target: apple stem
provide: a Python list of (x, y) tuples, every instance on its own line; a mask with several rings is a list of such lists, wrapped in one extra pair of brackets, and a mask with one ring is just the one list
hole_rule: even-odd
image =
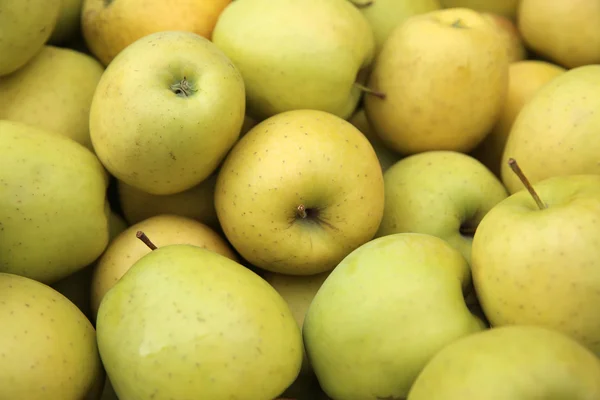
[(525, 187), (533, 198), (540, 210), (546, 209), (547, 207), (542, 201), (537, 193), (519, 166), (516, 160), (512, 158), (508, 159), (508, 163), (513, 172), (517, 175)]
[(156, 250), (158, 248), (157, 247), (147, 236), (143, 231), (137, 231), (136, 236), (139, 239), (147, 246), (152, 250)]
[(374, 1), (375, 0), (370, 0), (363, 2), (358, 2), (354, 0), (349, 0), (358, 8), (365, 8), (370, 6), (373, 5)]
[(308, 214), (307, 214), (305, 206), (302, 204), (300, 204), (297, 208), (297, 214), (300, 218), (305, 219), (307, 218)]
[(178, 96), (183, 97), (189, 97), (191, 94), (191, 92), (195, 92), (196, 90), (189, 82), (185, 76), (184, 76), (182, 80), (170, 86), (171, 90)]
[(466, 29), (467, 27), (465, 26), (460, 18), (457, 19), (457, 20), (453, 22), (451, 26), (457, 28)]
[(379, 92), (364, 85), (357, 82), (353, 84), (362, 91), (366, 93), (377, 97), (383, 99), (386, 97), (385, 93)]

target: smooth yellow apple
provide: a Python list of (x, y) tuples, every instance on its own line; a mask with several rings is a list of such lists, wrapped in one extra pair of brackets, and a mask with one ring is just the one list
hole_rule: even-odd
[(46, 285), (28, 278), (12, 274), (0, 273), (0, 353), (0, 398), (5, 399), (49, 400), (54, 399), (66, 400), (97, 399), (98, 397), (86, 397), (103, 385), (104, 374), (97, 346), (94, 328), (80, 310), (63, 295)]
[(508, 61), (505, 46), (495, 26), (478, 12), (468, 9), (445, 9), (411, 17), (391, 33), (375, 62), (368, 86), (372, 90), (384, 94), (385, 98), (367, 93), (364, 100), (366, 115), (374, 130), (387, 146), (403, 155), (432, 150), (448, 150), (468, 152), (478, 145), (490, 130), (500, 114), (508, 85)]
[(194, 33), (179, 31), (166, 31), (148, 35), (131, 44), (114, 59), (104, 72), (93, 97), (90, 115), (90, 134), (95, 152), (109, 172), (118, 179), (148, 193), (162, 195), (178, 193), (196, 186), (214, 172), (239, 137), (245, 114), (245, 101), (244, 82), (238, 70), (218, 47), (207, 39)]
[(48, 41), (51, 44), (63, 44), (79, 35), (81, 26), (81, 17), (83, 2), (83, 0), (61, 0), (61, 5), (60, 10), (56, 24)]
[(49, 284), (53, 283), (92, 263), (104, 251), (109, 239), (109, 216), (110, 210), (106, 195), (108, 184), (108, 175), (94, 154), (82, 145), (66, 137), (51, 134), (43, 130), (18, 122), (0, 120), (0, 242), (0, 271), (22, 275)]
[(91, 282), (91, 307), (93, 316), (96, 316), (102, 300), (106, 294), (122, 277), (132, 266), (135, 262), (151, 251), (147, 246), (136, 237), (136, 232), (142, 230), (156, 246), (165, 246), (171, 244), (189, 244), (208, 249), (236, 261), (237, 257), (225, 240), (209, 227), (195, 220), (180, 216), (164, 214), (149, 218), (127, 228), (111, 241), (106, 250), (95, 264)]
[(382, 171), (375, 152), (366, 137), (348, 121), (329, 113), (317, 110), (296, 110), (278, 114), (261, 122), (244, 135), (232, 149), (220, 170), (215, 191), (215, 206), (220, 223), (226, 236), (242, 257), (255, 266), (269, 271), (293, 275), (310, 275), (331, 270), (350, 252), (373, 237), (381, 221), (384, 203), (384, 191)]
[(509, 64), (509, 84), (504, 106), (501, 114), (494, 127), (477, 148), (473, 150), (472, 155), (486, 165), (496, 176), (500, 177), (502, 157), (505, 145), (515, 119), (523, 107), (544, 84), (566, 71), (563, 67), (542, 60), (524, 60)]
[(83, 0), (81, 20), (81, 29), (86, 42), (90, 50), (104, 65), (108, 65), (118, 53), (131, 44), (141, 38), (150, 34), (163, 31), (183, 31), (192, 32), (210, 39), (218, 16), (232, 0), (172, 0), (168, 2), (160, 0)]
[(592, 400), (600, 397), (600, 360), (588, 350), (572, 339), (558, 332), (534, 326), (510, 326), (483, 331), (458, 339), (437, 353), (425, 367), (415, 382), (406, 400), (464, 400), (468, 399), (507, 400), (538, 400), (545, 399), (568, 400)]
[(518, 62), (527, 58), (527, 51), (526, 49), (520, 33), (517, 28), (515, 22), (507, 17), (493, 13), (485, 12), (481, 14), (486, 18), (487, 18), (498, 28), (498, 32), (505, 44), (509, 63)]
[(450, 8), (454, 8), (459, 7), (472, 9), (478, 11), (495, 13), (511, 19), (515, 19), (517, 14), (518, 5), (521, 0), (440, 0), (443, 7)]
[(89, 118), (92, 99), (97, 85), (104, 71), (103, 66), (91, 56), (69, 49), (46, 45), (29, 63), (11, 75), (0, 77), (0, 119), (4, 119), (22, 122), (68, 137), (92, 149), (89, 131)]
[(518, 27), (528, 47), (536, 53), (551, 61), (567, 68), (573, 68), (593, 64), (600, 64), (600, 2), (596, 0), (521, 0), (518, 12)]
[(371, 27), (365, 18), (349, 0), (244, 0), (232, 2), (219, 17), (211, 39), (229, 57), (242, 73), (246, 88), (249, 115), (260, 120), (285, 111), (300, 109), (313, 109), (325, 111), (346, 119), (353, 113), (363, 91), (354, 83), (358, 80), (364, 82), (364, 71), (373, 60), (375, 43)]
[(0, 55), (0, 76), (10, 74), (22, 67), (40, 51), (51, 35), (57, 21), (62, 0), (2, 0), (0, 7)]
[(510, 158), (517, 159), (531, 184), (552, 176), (576, 174), (600, 174), (600, 164), (598, 156), (600, 152), (600, 97), (600, 65), (590, 65), (569, 70), (554, 78), (538, 90), (525, 104), (514, 121), (504, 149), (501, 167), (501, 177), (509, 192), (513, 193), (522, 189), (522, 185), (518, 178), (511, 170), (507, 163)]

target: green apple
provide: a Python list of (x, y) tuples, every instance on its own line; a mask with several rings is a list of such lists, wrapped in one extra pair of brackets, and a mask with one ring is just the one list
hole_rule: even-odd
[(45, 45), (42, 50), (26, 65), (13, 74), (0, 78), (0, 119), (4, 119), (22, 122), (68, 137), (92, 149), (89, 131), (89, 119), (90, 109), (95, 90), (104, 70), (103, 66), (91, 56), (69, 49)]
[(483, 322), (469, 312), (463, 294), (470, 282), (469, 266), (463, 256), (443, 240), (431, 235), (416, 233), (400, 233), (372, 240), (349, 254), (330, 274), (320, 288), (309, 307), (304, 321), (303, 336), (309, 360), (325, 392), (332, 398), (342, 400), (400, 399), (406, 396), (414, 380), (427, 362), (443, 347), (461, 337), (484, 329)]
[(534, 184), (543, 179), (559, 175), (588, 174), (600, 174), (600, 164), (597, 157), (600, 152), (600, 111), (600, 65), (589, 65), (569, 70), (554, 78), (538, 90), (525, 104), (514, 121), (506, 142), (502, 158), (501, 175), (504, 184), (511, 194), (521, 190), (522, 185), (517, 176), (513, 174), (508, 164), (510, 158), (517, 159), (527, 173), (529, 181)]
[(389, 148), (403, 154), (411, 154), (433, 150), (448, 150), (467, 152), (476, 147), (491, 129), (501, 112), (508, 85), (508, 58), (505, 43), (498, 33), (498, 28), (479, 12), (463, 8), (457, 9), (444, 9), (410, 17), (390, 34), (376, 60), (367, 86), (378, 95), (366, 94), (364, 100), (366, 115), (375, 132)]
[(260, 120), (282, 112), (298, 109), (313, 109), (325, 111), (344, 118), (352, 114), (361, 96), (362, 90), (355, 82), (364, 83), (366, 69), (373, 59), (375, 43), (370, 24), (349, 0), (237, 0), (228, 5), (218, 19), (211, 39), (234, 63), (241, 71), (246, 87), (249, 115)]
[(473, 233), (481, 220), (491, 208), (507, 197), (507, 193), (499, 179), (480, 162), (471, 156), (461, 153), (449, 151), (430, 151), (413, 155), (400, 160), (384, 173), (385, 203), (383, 218), (376, 236), (383, 236), (396, 233), (410, 232), (427, 233), (445, 240), (456, 249), (470, 262)]
[(57, 21), (48, 42), (52, 44), (63, 44), (79, 35), (81, 26), (80, 23), (82, 10), (83, 0), (61, 0), (61, 6)]
[[(473, 281), (481, 306), (491, 325), (534, 324), (556, 329), (572, 336), (600, 355), (600, 248), (597, 241), (600, 236), (600, 175), (567, 175), (548, 178), (517, 192), (495, 206), (482, 220), (474, 236), (472, 248), (472, 267)], [(523, 173), (512, 159), (513, 167), (521, 177)]]
[(47, 285), (19, 275), (0, 273), (0, 353), (0, 398), (8, 399), (47, 400), (51, 399), (72, 400), (90, 399), (96, 400), (104, 381), (104, 374), (98, 352), (94, 328), (81, 311), (64, 296)]
[(106, 195), (108, 176), (95, 155), (85, 147), (68, 138), (17, 122), (0, 120), (0, 237), (0, 271), (22, 275), (49, 284), (53, 283), (89, 265), (104, 251), (109, 239), (109, 207)]
[(245, 106), (244, 83), (238, 70), (216, 46), (204, 37), (186, 31), (165, 31), (148, 35), (131, 44), (112, 61), (103, 74), (92, 101), (90, 117), (90, 133), (94, 149), (107, 170), (118, 179), (145, 192), (162, 195), (177, 193), (192, 188), (212, 174), (239, 136), (244, 119)]
[(410, 0), (406, 1), (390, 0), (351, 0), (359, 9), (368, 21), (372, 29), (374, 34), (376, 50), (375, 53), (378, 54), (392, 30), (403, 23), (408, 17), (425, 13), (432, 11), (441, 9), (440, 0)]
[(48, 40), (54, 28), (58, 18), (62, 0), (2, 0), (0, 7), (0, 50), (0, 76), (7, 75), (21, 68), (39, 52)]
[(521, 0), (440, 0), (443, 7), (450, 8), (454, 8), (459, 7), (472, 9), (477, 11), (494, 13), (512, 19), (516, 19), (517, 13), (518, 5)]
[(316, 110), (295, 110), (278, 114), (263, 121), (250, 130), (232, 149), (220, 170), (215, 191), (215, 208), (224, 233), (243, 258), (255, 266), (269, 271), (292, 275), (310, 275), (331, 270), (350, 252), (373, 237), (381, 221), (384, 204), (383, 174), (375, 152), (366, 137), (348, 121), (327, 112)]
[(600, 398), (600, 359), (576, 341), (557, 331), (535, 326), (508, 326), (483, 331), (458, 339), (438, 352), (426, 366), (416, 380), (408, 396), (408, 400), (454, 400), (471, 399), (504, 400), (539, 400), (543, 399), (570, 400), (592, 400)]
[(214, 191), (218, 174), (214, 173), (197, 185), (187, 190), (169, 195), (155, 195), (136, 188), (121, 181), (117, 181), (118, 198), (126, 220), (131, 224), (135, 224), (151, 217), (163, 214), (172, 214), (192, 218), (206, 224), (215, 229), (220, 228), (214, 205)]
[(158, 248), (139, 259), (105, 296), (100, 306), (97, 322), (97, 338), (101, 357), (114, 391), (120, 399), (207, 399), (216, 400), (237, 399), (242, 400), (273, 399), (284, 391), (298, 375), (302, 361), (302, 341), (301, 332), (286, 302), (266, 281), (245, 267), (218, 253), (189, 244), (174, 244)]

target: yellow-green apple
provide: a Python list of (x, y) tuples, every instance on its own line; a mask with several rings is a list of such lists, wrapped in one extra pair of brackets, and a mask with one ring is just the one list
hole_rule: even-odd
[(255, 266), (270, 271), (293, 275), (310, 275), (331, 270), (350, 252), (373, 237), (381, 221), (384, 204), (383, 174), (375, 152), (366, 137), (349, 122), (335, 115), (319, 110), (295, 110), (281, 113), (262, 121), (241, 138), (228, 155), (220, 170), (215, 191), (215, 205), (219, 221), (226, 236), (242, 257)]
[[(526, 188), (512, 195), (495, 206), (482, 220), (474, 236), (472, 248), (472, 266), (473, 282), (482, 308), (492, 326), (532, 324), (548, 327), (570, 335), (600, 355), (600, 249), (597, 242), (600, 235), (600, 175), (566, 175), (547, 178), (531, 186), (527, 179), (522, 177)], [(528, 171), (521, 170), (513, 159), (509, 162), (520, 177)]]
[(438, 352), (425, 367), (415, 382), (408, 396), (408, 400), (447, 400), (470, 399), (518, 400), (551, 399), (587, 400), (600, 398), (600, 359), (576, 341), (560, 332), (536, 326), (508, 326), (483, 331), (458, 339)]
[(0, 55), (0, 76), (7, 75), (21, 68), (39, 52), (48, 40), (54, 28), (57, 21), (62, 0), (2, 0), (0, 7)]
[(443, 7), (450, 8), (457, 8), (455, 7), (467, 8), (483, 12), (491, 12), (514, 20), (516, 18), (517, 14), (518, 5), (521, 0), (440, 0)]
[(119, 201), (125, 218), (131, 225), (140, 222), (148, 218), (162, 214), (173, 214), (195, 219), (215, 229), (220, 228), (214, 205), (214, 191), (216, 183), (217, 174), (215, 173), (197, 185), (187, 190), (169, 195), (155, 195), (140, 190), (121, 181), (117, 181), (117, 186)]
[(0, 119), (4, 119), (23, 122), (68, 137), (92, 149), (89, 131), (89, 121), (90, 109), (95, 90), (104, 70), (103, 66), (91, 56), (69, 49), (46, 45), (30, 62), (14, 73), (0, 78)]
[(483, 322), (469, 312), (462, 293), (470, 283), (469, 266), (462, 255), (442, 239), (430, 235), (417, 233), (401, 233), (375, 239), (361, 246), (348, 255), (327, 277), (308, 308), (304, 322), (303, 335), (308, 358), (324, 391), (332, 398), (369, 400), (405, 398), (414, 380), (431, 357), (448, 344), (461, 337), (484, 329)]
[(367, 118), (364, 108), (360, 108), (347, 120), (351, 123), (365, 135), (373, 147), (379, 160), (383, 173), (391, 166), (401, 158), (399, 154), (388, 148), (382, 141), (373, 131)]
[(521, 36), (516, 26), (515, 22), (507, 17), (497, 14), (488, 12), (484, 12), (481, 14), (497, 27), (497, 30), (505, 44), (508, 57), (509, 63), (508, 64), (527, 59), (527, 51)]
[[(244, 266), (218, 253), (189, 244), (174, 244), (159, 247), (139, 259), (119, 281), (106, 294), (100, 306), (97, 322), (97, 341), (104, 366), (115, 392), (120, 399), (185, 398), (224, 400), (233, 398), (241, 400), (274, 399), (294, 381), (300, 370), (302, 361), (302, 339), (301, 332), (286, 302), (266, 281)], [(153, 240), (148, 234), (145, 239)]]
[(328, 112), (346, 119), (352, 114), (361, 96), (362, 90), (359, 84), (364, 83), (366, 69), (373, 59), (375, 43), (370, 24), (349, 0), (245, 0), (232, 2), (219, 17), (211, 39), (233, 62), (241, 71), (246, 87), (249, 115), (260, 120), (282, 112), (298, 109), (314, 109)]
[(542, 60), (524, 60), (509, 64), (509, 85), (503, 109), (492, 130), (471, 154), (489, 168), (496, 176), (500, 177), (502, 157), (507, 139), (515, 119), (523, 107), (544, 84), (566, 71), (563, 67)]
[(384, 173), (385, 204), (383, 217), (376, 237), (398, 233), (409, 232), (426, 233), (443, 239), (455, 248), (470, 262), (472, 237), (480, 221), (490, 209), (507, 197), (507, 192), (500, 180), (489, 171), (481, 162), (466, 154), (449, 151), (430, 151), (409, 156), (397, 162)]
[(554, 78), (538, 90), (525, 104), (515, 119), (505, 144), (501, 167), (501, 176), (504, 184), (511, 194), (523, 188), (519, 179), (511, 170), (508, 164), (510, 158), (516, 158), (526, 172), (531, 183), (535, 183), (546, 178), (559, 175), (586, 174), (600, 174), (600, 164), (598, 157), (600, 153), (600, 111), (600, 65), (590, 65), (569, 70)]
[(56, 24), (48, 41), (50, 44), (63, 44), (79, 36), (81, 27), (81, 17), (83, 2), (83, 0), (61, 0), (61, 5), (60, 10)]
[(151, 194), (172, 194), (187, 190), (200, 183), (214, 172), (238, 137), (244, 120), (245, 104), (244, 83), (238, 70), (224, 54), (209, 40), (194, 33), (179, 31), (166, 31), (148, 35), (131, 44), (114, 59), (104, 72), (93, 97), (90, 115), (90, 135), (96, 154), (110, 173), (123, 182)]
[(358, 7), (369, 23), (373, 31), (375, 42), (375, 54), (378, 54), (387, 38), (392, 30), (404, 22), (410, 16), (426, 13), (431, 11), (438, 10), (442, 8), (439, 0), (411, 0), (407, 1), (389, 0), (350, 0), (354, 5)]
[(91, 311), (95, 319), (102, 300), (106, 294), (132, 266), (135, 262), (151, 251), (147, 246), (136, 238), (136, 232), (142, 230), (152, 237), (153, 242), (158, 246), (164, 246), (172, 244), (188, 244), (211, 250), (231, 259), (237, 261), (237, 257), (225, 240), (213, 230), (207, 226), (195, 220), (177, 215), (162, 214), (147, 219), (133, 225), (124, 230), (110, 242), (106, 250), (98, 260), (94, 267), (91, 280)]
[(0, 237), (0, 272), (7, 272), (25, 276), (47, 284), (51, 284), (89, 265), (104, 251), (109, 239), (108, 223), (110, 210), (106, 195), (108, 176), (101, 164), (91, 151), (71, 139), (18, 122), (0, 120)]
[(19, 275), (0, 273), (0, 350), (0, 398), (7, 399), (47, 400), (52, 399), (76, 400), (81, 399), (97, 400), (104, 381), (104, 373), (98, 351), (94, 328), (83, 313), (63, 295), (45, 284)]
[(566, 68), (573, 68), (593, 64), (600, 64), (600, 4), (599, 0), (554, 0), (550, 2), (542, 0), (520, 0), (518, 12), (518, 27), (527, 46), (537, 54)]
[(210, 40), (218, 16), (232, 0), (174, 0), (167, 2), (159, 0), (129, 0), (125, 1), (105, 0), (83, 0), (81, 15), (81, 29), (87, 45), (91, 51), (104, 65), (108, 65), (123, 49), (144, 36), (163, 31), (185, 31), (195, 33)]
[(508, 61), (505, 47), (496, 27), (478, 12), (468, 9), (444, 9), (410, 17), (391, 33), (375, 62), (369, 81), (368, 88), (382, 95), (366, 94), (364, 100), (366, 115), (374, 130), (388, 147), (403, 154), (411, 154), (432, 150), (448, 150), (468, 152), (483, 140), (500, 114), (508, 85)]

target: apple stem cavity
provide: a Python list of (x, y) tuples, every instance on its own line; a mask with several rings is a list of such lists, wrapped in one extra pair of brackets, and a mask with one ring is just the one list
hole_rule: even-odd
[(182, 97), (189, 97), (192, 93), (197, 91), (193, 86), (187, 79), (184, 75), (182, 80), (170, 86), (170, 88), (177, 96)]
[(366, 8), (374, 4), (374, 0), (370, 0), (363, 2), (359, 2), (354, 0), (350, 0), (351, 4), (352, 2), (354, 6), (358, 8)]
[(147, 246), (152, 250), (156, 250), (158, 248), (157, 247), (148, 237), (143, 231), (137, 231), (136, 236), (139, 239)]
[(546, 209), (547, 207), (543, 202), (519, 166), (516, 160), (512, 158), (508, 159), (508, 164), (512, 170), (519, 178), (525, 187), (533, 198), (537, 205), (540, 210)]
[(362, 91), (366, 93), (367, 94), (383, 99), (386, 97), (385, 93), (380, 92), (370, 88), (360, 83), (356, 82), (353, 84)]

